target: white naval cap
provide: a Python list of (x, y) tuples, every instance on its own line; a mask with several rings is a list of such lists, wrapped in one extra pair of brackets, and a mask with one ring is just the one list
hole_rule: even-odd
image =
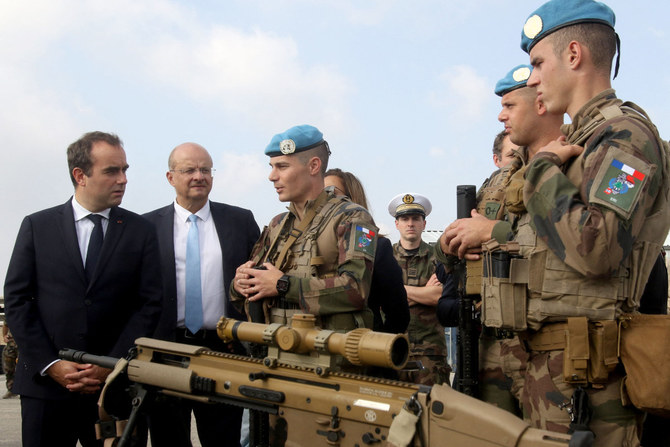
[(403, 193), (394, 197), (388, 204), (388, 210), (390, 215), (396, 218), (399, 216), (409, 214), (419, 214), (425, 217), (429, 215), (432, 210), (432, 205), (428, 198), (420, 194), (412, 193)]

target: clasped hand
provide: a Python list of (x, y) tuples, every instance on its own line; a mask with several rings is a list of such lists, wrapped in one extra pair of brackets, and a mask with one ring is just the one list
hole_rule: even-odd
[(267, 262), (263, 264), (264, 269), (260, 269), (254, 268), (254, 263), (249, 261), (237, 268), (233, 286), (236, 291), (251, 301), (255, 301), (267, 297), (277, 296), (277, 281), (283, 276), (283, 272), (278, 269), (272, 264)]
[(59, 384), (72, 392), (77, 392), (85, 394), (91, 394), (99, 391), (107, 376), (111, 373), (110, 369), (91, 364), (81, 364), (74, 362), (64, 360), (60, 360), (49, 367), (47, 374)]

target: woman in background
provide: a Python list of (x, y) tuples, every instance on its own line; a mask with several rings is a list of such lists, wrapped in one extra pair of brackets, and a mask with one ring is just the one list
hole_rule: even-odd
[[(374, 323), (373, 330), (390, 333), (406, 333), (410, 318), (406, 292), (402, 277), (402, 272), (393, 255), (392, 243), (386, 237), (379, 235), (375, 257), (371, 286), (368, 301), (368, 306), (374, 314)], [(334, 187), (336, 195), (343, 195), (348, 197), (354, 202), (367, 209), (368, 205), (364, 189), (357, 177), (351, 173), (335, 168), (327, 171), (325, 175), (325, 187)]]

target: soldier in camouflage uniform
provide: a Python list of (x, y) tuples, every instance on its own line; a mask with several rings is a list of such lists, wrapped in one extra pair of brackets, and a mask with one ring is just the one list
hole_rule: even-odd
[[(440, 239), (442, 249), (437, 249), (438, 259), (446, 256), (443, 250), (465, 254), (465, 249), (480, 249), (481, 244), (492, 238), (501, 243), (517, 239), (517, 229), (525, 214), (523, 206), (506, 198), (519, 196), (509, 192), (511, 182), (518, 188), (519, 182), (513, 182), (523, 171), (529, 156), (533, 155), (543, 146), (559, 136), (562, 114), (550, 114), (538, 99), (534, 88), (526, 87), (532, 68), (528, 65), (519, 65), (511, 70), (496, 84), (495, 93), (501, 97), (502, 110), (497, 118), (505, 125), (506, 134), (513, 144), (521, 146), (514, 154), (514, 160), (504, 168), (493, 173), (478, 192), (477, 201), (478, 207), (472, 218), (459, 220), (450, 225)], [(480, 398), (518, 415), (528, 355), (513, 332), (484, 325), (480, 345)], [(490, 220), (482, 220), (481, 215)]]
[(418, 369), (401, 371), (401, 380), (426, 385), (449, 383), (449, 374), (451, 370), (447, 362), (447, 349), (443, 326), (439, 323), (436, 313), (436, 306), (442, 292), (442, 286), (435, 274), (437, 263), (431, 246), (421, 240), (421, 236), (426, 224), (425, 218), (432, 209), (430, 202), (427, 198), (418, 194), (411, 193), (397, 195), (389, 202), (388, 211), (395, 219), (395, 223), (400, 235), (400, 241), (393, 246), (394, 255), (403, 273), (403, 280), (407, 293), (410, 315), (408, 330), (411, 351), (410, 361), (416, 362)]
[[(519, 416), (522, 415), (520, 402), (521, 392), (526, 365), (527, 356), (513, 332), (483, 325), (479, 343), (479, 398)], [(515, 146), (504, 129), (494, 140), (494, 162), (499, 169), (491, 174), (477, 192), (477, 212), (494, 221), (508, 222), (508, 215), (503, 203), (505, 189), (511, 175), (526, 163), (526, 151)], [(511, 86), (505, 82), (502, 91), (498, 82), (495, 92), (500, 96), (523, 87), (525, 87), (526, 77), (514, 82)]]
[[(245, 300), (253, 301), (266, 299), (267, 321), (286, 324), (294, 312), (313, 313), (317, 318), (317, 325), (324, 329), (347, 331), (360, 327), (372, 327), (372, 314), (366, 303), (370, 288), (378, 231), (368, 211), (343, 196), (336, 196), (332, 187), (324, 189), (324, 177), (330, 151), (320, 131), (313, 126), (303, 125), (294, 127), (273, 137), (265, 152), (269, 156), (272, 169), (269, 178), (273, 183), (281, 201), (290, 203), (288, 212), (276, 216), (264, 230), (251, 252), (251, 260), (238, 268), (231, 289), (231, 298), (239, 303)], [(265, 270), (254, 269), (262, 266)]]
[(647, 279), (670, 226), (668, 149), (644, 112), (632, 103), (623, 104), (610, 87), (609, 75), (618, 40), (614, 31), (615, 13), (604, 4), (588, 0), (551, 0), (529, 16), (522, 31), (522, 48), (529, 53), (533, 71), (527, 85), (535, 88), (548, 110), (553, 113), (567, 113), (573, 122), (561, 128), (564, 136), (543, 147), (530, 161), (524, 173), (523, 201), (536, 236), (530, 256), (529, 292), (527, 322), (529, 329), (524, 336), (530, 355), (523, 395), (524, 409), (535, 426), (567, 433), (570, 423), (569, 410), (580, 411), (570, 406), (570, 399), (580, 383), (587, 393), (593, 413), (588, 427), (595, 435), (595, 445), (639, 445), (638, 430), (641, 414), (633, 408), (622, 406), (620, 391), (623, 371), (618, 367), (596, 379), (589, 376), (599, 365), (592, 360), (598, 352), (590, 352), (588, 377), (584, 371), (581, 354), (573, 356), (572, 342), (585, 338), (592, 329), (616, 326), (614, 320), (624, 312), (636, 311)]
[(494, 165), (499, 169), (504, 167), (511, 163), (514, 159), (514, 151), (518, 149), (518, 147), (512, 143), (505, 130), (501, 130), (495, 137), (493, 145), (493, 157)]
[(7, 392), (3, 395), (3, 399), (11, 398), (18, 395), (12, 392), (14, 379), (14, 375), (16, 368), (18, 353), (18, 349), (16, 343), (9, 330), (9, 328), (6, 323), (3, 326), (2, 333), (5, 344), (2, 354), (2, 365), (6, 378), (6, 382)]

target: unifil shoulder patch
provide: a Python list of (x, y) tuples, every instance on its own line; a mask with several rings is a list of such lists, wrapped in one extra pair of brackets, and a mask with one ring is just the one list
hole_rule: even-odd
[(615, 211), (627, 219), (629, 218), (638, 201), (644, 186), (653, 171), (653, 166), (619, 149), (612, 148), (605, 158), (594, 180), (595, 187), (591, 189), (591, 201), (605, 206)]
[(374, 258), (376, 247), (376, 232), (360, 225), (356, 225), (355, 240), (355, 245), (354, 250), (357, 251), (362, 252)]

